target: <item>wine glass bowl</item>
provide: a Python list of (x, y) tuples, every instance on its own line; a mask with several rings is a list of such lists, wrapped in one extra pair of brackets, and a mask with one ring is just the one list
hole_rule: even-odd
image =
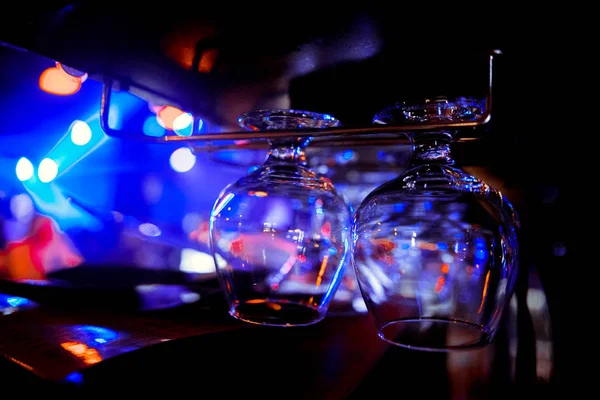
[[(255, 324), (277, 326), (298, 326), (314, 324), (324, 318), (332, 298), (341, 281), (350, 244), (349, 235), (350, 209), (343, 197), (338, 194), (330, 180), (318, 175), (307, 167), (304, 149), (310, 140), (291, 137), (270, 142), (271, 148), (264, 165), (225, 188), (212, 208), (210, 229), (211, 245), (217, 264), (217, 270), (229, 307), (229, 314), (238, 319)], [(328, 115), (294, 110), (259, 110), (239, 116), (240, 125), (249, 130), (320, 128), (337, 126), (340, 122)]]
[[(381, 338), (395, 345), (419, 350), (440, 351), (482, 347), (493, 340), (505, 307), (512, 294), (518, 267), (517, 216), (510, 203), (499, 191), (477, 178), (453, 166), (450, 148), (454, 133), (442, 130), (407, 133), (413, 144), (412, 164), (404, 174), (380, 186), (367, 196), (356, 211), (352, 228), (354, 247), (353, 262), (364, 299)], [(416, 122), (437, 120), (459, 121), (477, 117), (484, 109), (478, 101), (461, 99), (454, 102), (441, 99), (435, 102), (412, 106), (396, 105), (374, 116), (374, 123)]]

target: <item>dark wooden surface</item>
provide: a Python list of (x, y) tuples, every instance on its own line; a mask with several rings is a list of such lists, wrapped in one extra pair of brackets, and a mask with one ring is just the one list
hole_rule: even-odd
[[(64, 309), (53, 307), (30, 307), (0, 317), (0, 352), (6, 357), (0, 368), (0, 388), (18, 379), (28, 383), (30, 388), (81, 394), (134, 390), (149, 393), (159, 390), (190, 392), (218, 391), (231, 395), (257, 394), (262, 398), (312, 398), (337, 399), (347, 397), (381, 358), (388, 346), (377, 338), (372, 322), (367, 314), (347, 316), (330, 316), (320, 323), (309, 327), (289, 328), (260, 327), (239, 322), (228, 316), (218, 307), (204, 307), (200, 304), (187, 306), (174, 310), (140, 314), (94, 309)], [(80, 326), (98, 326), (118, 333), (117, 339), (102, 346), (93, 346), (98, 359), (68, 352), (64, 345), (78, 339), (74, 335)]]

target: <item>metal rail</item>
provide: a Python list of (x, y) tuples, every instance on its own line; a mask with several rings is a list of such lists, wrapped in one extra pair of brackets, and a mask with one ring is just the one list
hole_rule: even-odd
[[(444, 130), (464, 132), (467, 128), (473, 129), (485, 126), (492, 118), (492, 99), (493, 65), (494, 56), (501, 54), (497, 49), (488, 53), (489, 63), (489, 70), (484, 112), (476, 119), (465, 121), (439, 121), (414, 123), (408, 123), (397, 125), (378, 125), (358, 127), (349, 127), (345, 126), (332, 128), (287, 130), (216, 132), (203, 133), (195, 136), (177, 136), (149, 137), (137, 132), (127, 132), (111, 128), (108, 122), (113, 82), (111, 78), (104, 78), (100, 108), (100, 124), (105, 133), (109, 136), (117, 138), (132, 139), (149, 143), (178, 143), (187, 144), (198, 151), (232, 149), (266, 148), (267, 144), (259, 142), (281, 138), (298, 137), (314, 137), (311, 147), (319, 146), (328, 147), (339, 145), (348, 146), (380, 146), (394, 144), (409, 144), (409, 140), (405, 135), (410, 132)], [(239, 141), (233, 144), (226, 144), (219, 146), (201, 146), (200, 142)], [(476, 139), (477, 135), (472, 136), (461, 134), (457, 136), (457, 141), (463, 141)]]

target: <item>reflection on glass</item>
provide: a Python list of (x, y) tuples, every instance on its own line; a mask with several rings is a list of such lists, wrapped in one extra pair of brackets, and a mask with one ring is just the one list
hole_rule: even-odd
[[(483, 346), (493, 339), (505, 306), (511, 296), (517, 272), (518, 250), (516, 232), (517, 224), (516, 213), (501, 193), (480, 180), (454, 167), (450, 151), (452, 132), (438, 131), (412, 134), (413, 154), (411, 165), (404, 174), (380, 186), (367, 196), (357, 210), (353, 226), (354, 260), (360, 285), (368, 308), (376, 324), (379, 336), (390, 343), (410, 348), (435, 351)], [(445, 98), (413, 106), (399, 105), (385, 110), (375, 116), (374, 123), (392, 123), (468, 120), (482, 114), (482, 102), (465, 98), (450, 103)]]
[[(284, 140), (272, 141), (268, 157), (262, 166), (224, 189), (215, 204), (211, 216), (210, 238), (213, 253), (223, 258), (225, 262), (216, 261), (218, 274), (233, 317), (252, 323), (277, 326), (295, 326), (313, 324), (323, 319), (343, 276), (345, 259), (348, 250), (350, 209), (344, 198), (337, 193), (330, 180), (316, 174), (306, 166), (305, 147), (309, 140), (291, 137)], [(250, 130), (316, 128), (336, 127), (340, 122), (328, 115), (294, 110), (265, 110), (245, 114), (240, 117), (240, 126)]]

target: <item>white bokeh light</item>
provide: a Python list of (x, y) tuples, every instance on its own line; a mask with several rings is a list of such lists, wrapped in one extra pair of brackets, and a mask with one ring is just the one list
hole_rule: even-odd
[(86, 145), (91, 140), (92, 134), (92, 130), (86, 122), (80, 120), (76, 120), (73, 124), (71, 128), (71, 139), (74, 144), (81, 146)]
[(58, 167), (55, 161), (48, 158), (44, 158), (40, 163), (38, 169), (38, 177), (41, 182), (46, 183), (50, 182), (55, 179), (58, 173)]
[(183, 113), (175, 118), (173, 122), (173, 129), (176, 134), (180, 136), (190, 136), (193, 132), (194, 118), (192, 114), (188, 113)]
[(33, 165), (30, 160), (25, 157), (21, 157), (18, 161), (16, 165), (16, 172), (17, 178), (21, 181), (26, 181), (32, 178), (34, 174), (34, 169)]
[[(193, 273), (210, 274), (216, 272), (215, 263), (214, 259), (210, 254), (189, 248), (183, 248), (181, 252), (180, 270), (184, 272)], [(216, 258), (222, 268), (227, 265), (226, 261), (217, 253)]]
[(171, 154), (170, 159), (170, 164), (173, 170), (180, 173), (186, 172), (192, 169), (196, 162), (196, 157), (188, 147), (183, 147), (176, 150)]
[(160, 229), (160, 228), (153, 224), (149, 223), (141, 223), (138, 228), (141, 233), (146, 236), (153, 237), (157, 237), (161, 235), (162, 233)]
[(34, 211), (34, 206), (32, 201), (29, 195), (25, 194), (20, 194), (15, 196), (10, 199), (10, 210), (13, 216), (19, 221), (21, 221), (29, 218), (33, 215)]

